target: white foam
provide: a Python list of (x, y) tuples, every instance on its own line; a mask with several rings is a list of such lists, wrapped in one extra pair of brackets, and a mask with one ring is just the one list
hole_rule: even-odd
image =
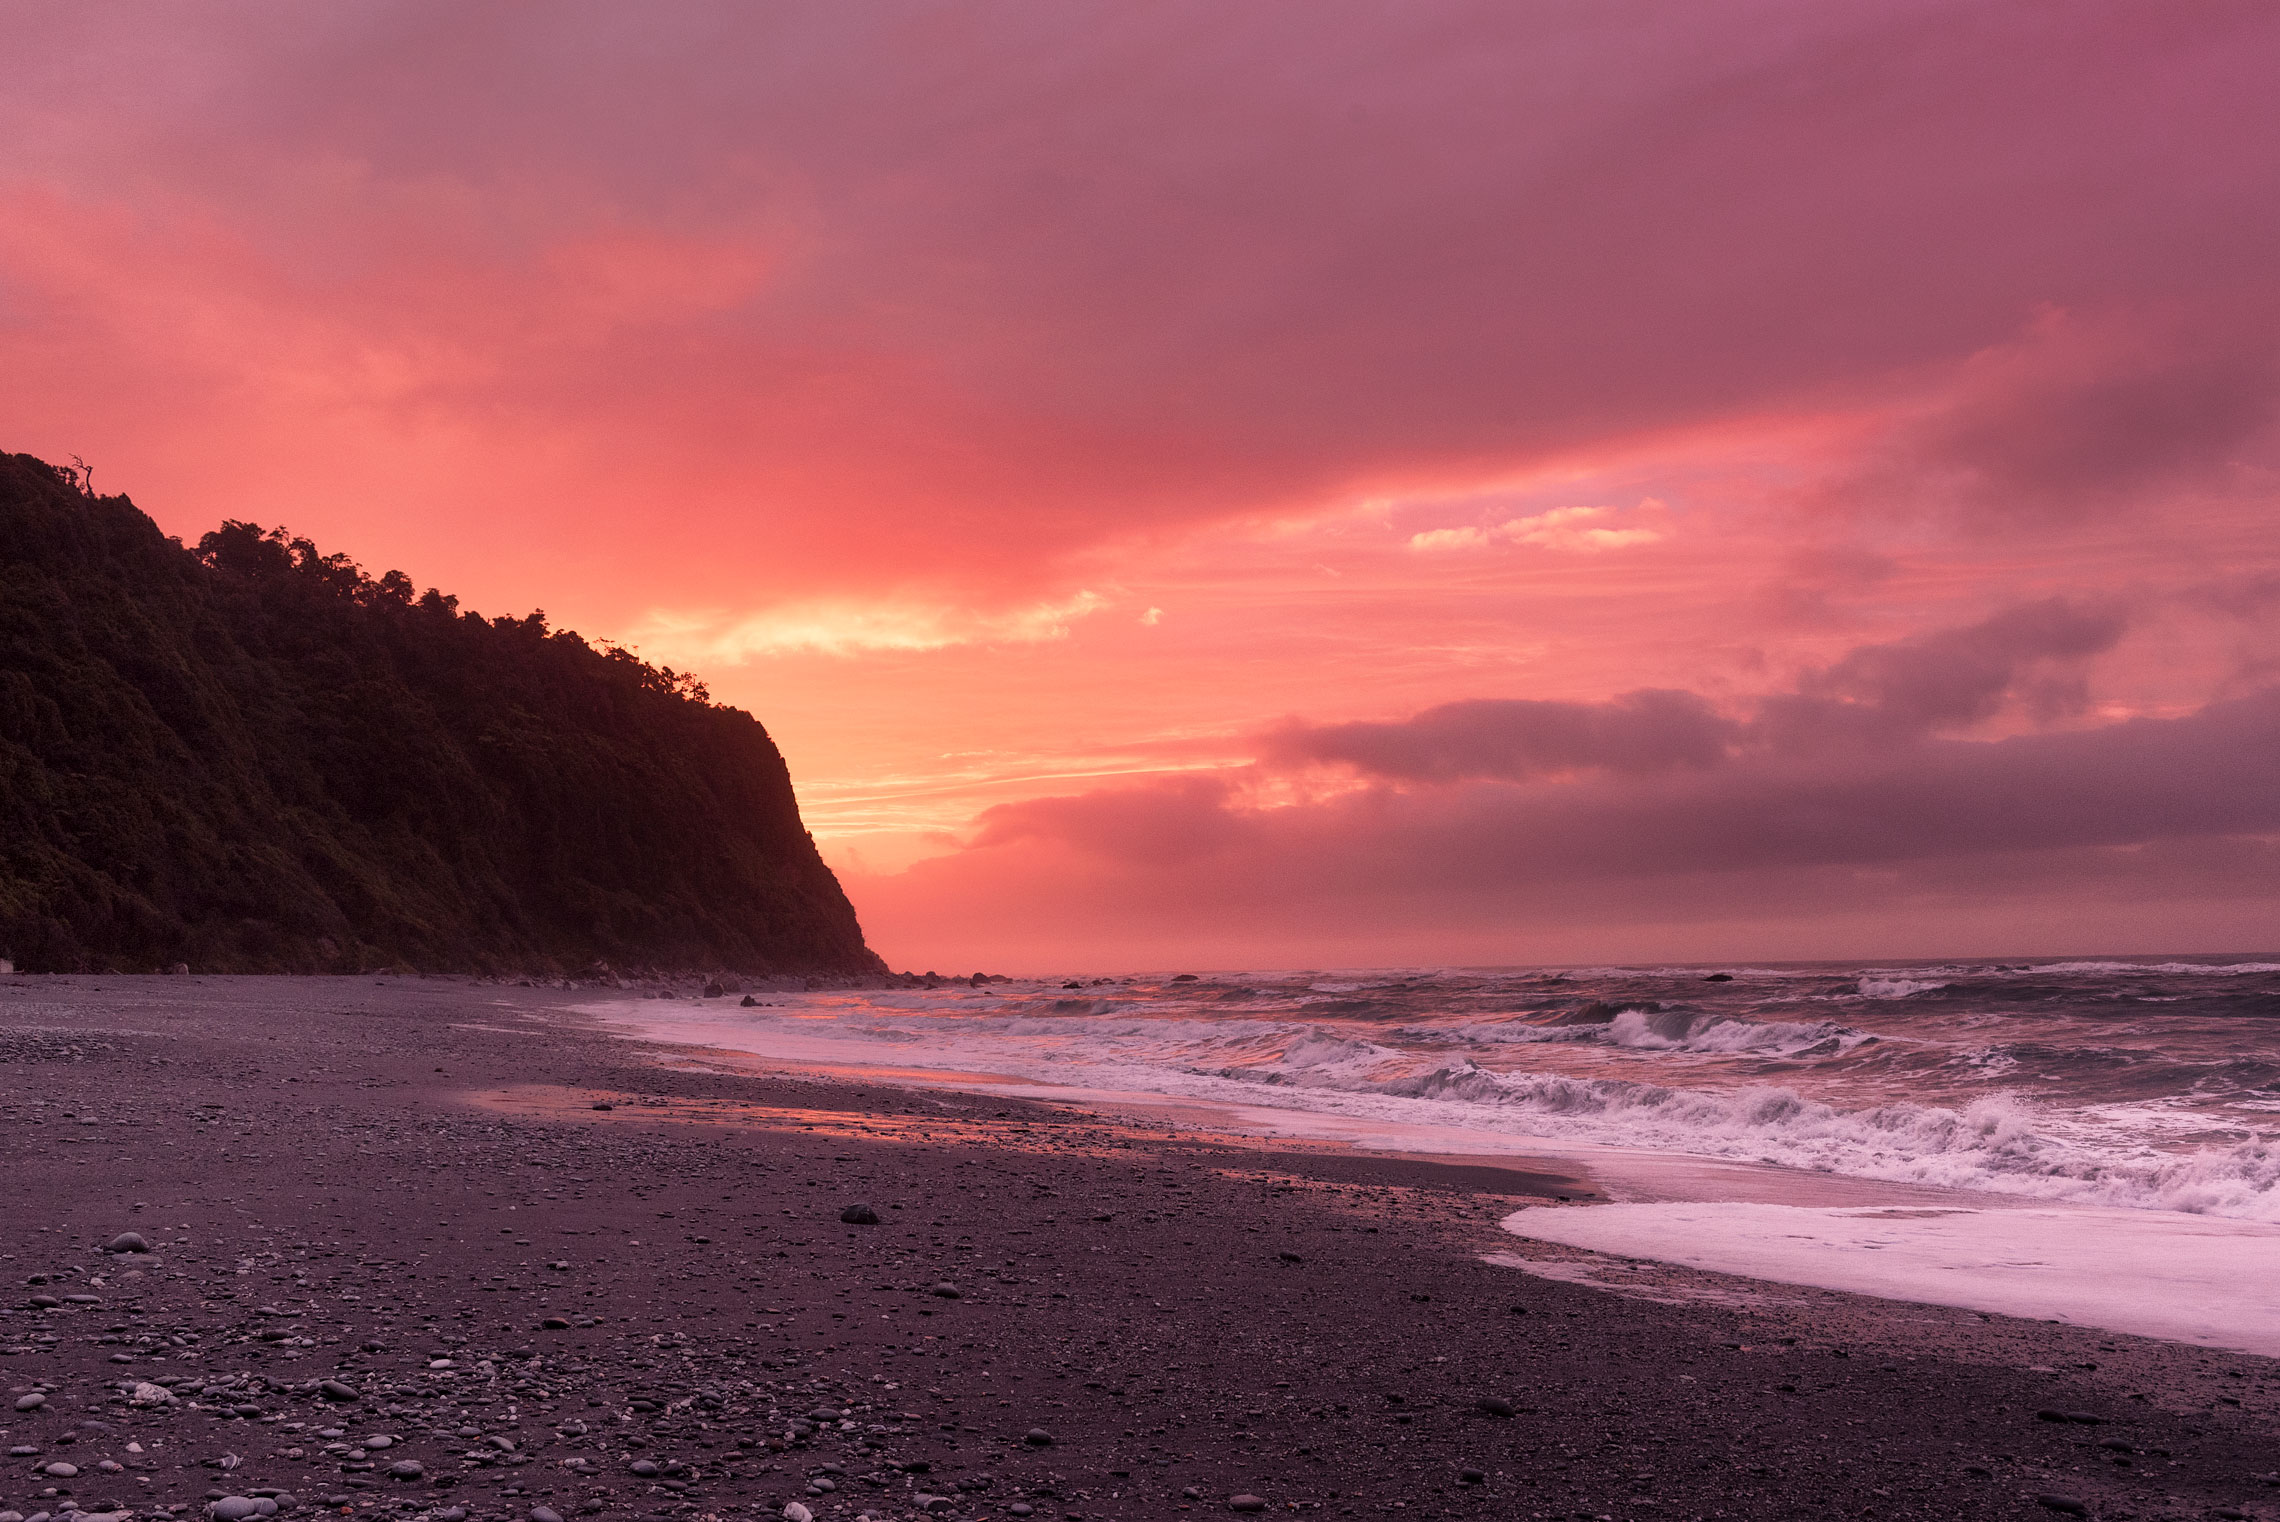
[(2280, 1301), (2269, 1290), (2280, 1270), (2280, 1226), (2164, 1213), (2113, 1209), (1924, 1207), (1822, 1208), (1767, 1203), (1687, 1202), (1520, 1210), (1503, 1223), (1516, 1236), (1765, 1280), (2075, 1324), (2280, 1357)]
[(1898, 977), (1884, 977), (1864, 976), (1858, 980), (1857, 987), (1860, 997), (1876, 999), (1901, 999), (1920, 993), (1947, 987), (1944, 981)]
[(1600, 1045), (1640, 1051), (1726, 1055), (1785, 1055), (1817, 1050), (1846, 1050), (1866, 1039), (1866, 1033), (1831, 1021), (1795, 1022), (1751, 1020), (1728, 1014), (1625, 1008), (1603, 1024), (1548, 1025), (1513, 1016), (1440, 1025), (1413, 1024), (1400, 1027), (1395, 1034), (1407, 1039), (1446, 1042), (1453, 1040), (1492, 1045)]
[(2280, 962), (2211, 963), (2174, 962), (2152, 963), (2086, 960), (2035, 965), (2030, 970), (2033, 974), (2068, 975), (2146, 975), (2237, 976), (2280, 972)]

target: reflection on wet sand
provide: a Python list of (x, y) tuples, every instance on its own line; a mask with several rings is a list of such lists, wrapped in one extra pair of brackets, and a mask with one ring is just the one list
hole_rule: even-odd
[[(1347, 1183), (1372, 1187), (1548, 1201), (1588, 1201), (1596, 1197), (1595, 1185), (1579, 1170), (1529, 1168), (1523, 1159), (1492, 1156), (1432, 1156), (1374, 1152), (1341, 1140), (1275, 1138), (1182, 1125), (1127, 1123), (1075, 1105), (1046, 1107), (1046, 1117), (961, 1114), (929, 1096), (907, 1096), (924, 1111), (814, 1109), (729, 1100), (641, 1094), (600, 1088), (532, 1083), (477, 1091), (463, 1097), (482, 1108), (519, 1118), (618, 1124), (689, 1124), (940, 1147), (977, 1146), (1006, 1151), (1142, 1161), (1159, 1153), (1208, 1151), (1252, 1154), (1259, 1167), (1223, 1171), (1294, 1187)], [(1023, 1110), (1033, 1116), (1038, 1107), (1033, 1100)], [(987, 1095), (961, 1095), (985, 1102)]]

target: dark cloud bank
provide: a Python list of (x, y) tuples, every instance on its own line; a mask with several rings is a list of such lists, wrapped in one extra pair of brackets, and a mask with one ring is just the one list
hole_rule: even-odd
[[(2016, 607), (1968, 627), (1856, 650), (1737, 715), (1687, 691), (1639, 691), (1600, 703), (1483, 700), (1442, 705), (1400, 722), (1284, 726), (1267, 735), (1258, 765), (1241, 772), (1013, 804), (989, 812), (971, 848), (912, 875), (959, 874), (999, 909), (1022, 903), (1047, 920), (1078, 912), (1171, 930), (1237, 916), (1264, 929), (1334, 933), (1428, 923), (1464, 926), (1735, 921), (1761, 916), (1927, 910), (2033, 895), (2044, 905), (2267, 899), (2280, 881), (2280, 685), (2176, 715), (2085, 723), (2084, 666), (2123, 634), (2121, 610), (2054, 600)], [(1956, 734), (1996, 719), (2039, 726), (1989, 739)]]

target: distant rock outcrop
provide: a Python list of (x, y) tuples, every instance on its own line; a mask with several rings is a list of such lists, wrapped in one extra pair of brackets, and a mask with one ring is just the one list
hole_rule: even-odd
[(74, 474), (24, 455), (0, 455), (0, 953), (25, 971), (283, 971), (580, 969), (594, 964), (729, 969), (762, 976), (871, 975), (885, 970), (864, 944), (854, 912), (802, 826), (781, 755), (751, 715), (714, 703), (695, 680), (548, 627), (544, 617), (484, 619), (393, 571), (377, 579), (306, 541), (232, 521), (187, 550), (122, 497), (89, 497)]

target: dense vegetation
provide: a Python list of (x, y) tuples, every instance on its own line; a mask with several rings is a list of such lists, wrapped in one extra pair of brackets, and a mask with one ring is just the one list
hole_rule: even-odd
[(0, 952), (26, 970), (356, 971), (396, 965), (428, 970), (580, 970), (589, 964), (801, 974), (876, 972), (852, 909), (800, 823), (785, 764), (751, 715), (713, 703), (695, 680), (548, 627), (544, 617), (483, 619), (392, 571), (376, 579), (303, 539), (233, 521), (187, 550), (121, 496), (93, 498), (74, 471), (0, 453)]

